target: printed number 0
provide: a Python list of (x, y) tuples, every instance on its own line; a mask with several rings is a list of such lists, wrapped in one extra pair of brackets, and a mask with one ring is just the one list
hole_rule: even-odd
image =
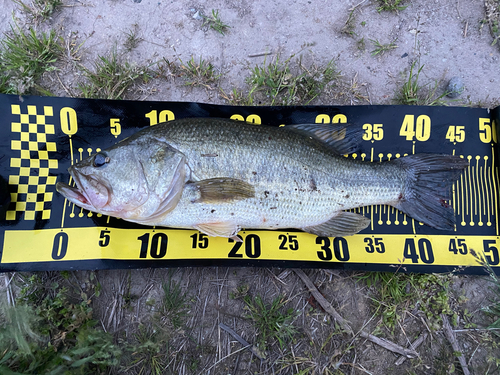
[(60, 232), (55, 235), (53, 243), (52, 254), (52, 258), (55, 260), (59, 260), (65, 257), (66, 253), (67, 253), (68, 243), (69, 238), (67, 233), (63, 232)]

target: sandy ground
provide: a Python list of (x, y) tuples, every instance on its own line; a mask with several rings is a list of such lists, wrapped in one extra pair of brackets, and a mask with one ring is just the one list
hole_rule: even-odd
[[(142, 0), (144, 1), (108, 1), (104, 2), (68, 1), (49, 21), (37, 26), (42, 29), (52, 28), (59, 29), (64, 37), (74, 36), (81, 47), (81, 62), (90, 68), (98, 55), (106, 55), (114, 48), (123, 53), (126, 60), (140, 64), (153, 64), (163, 60), (187, 62), (192, 56), (201, 57), (211, 62), (224, 78), (220, 83), (221, 87), (230, 91), (233, 87), (244, 89), (248, 69), (279, 54), (284, 58), (301, 55), (307, 61), (320, 65), (334, 59), (346, 80), (356, 79), (367, 99), (358, 103), (389, 104), (393, 98), (412, 62), (418, 60), (423, 69), (423, 83), (441, 82), (443, 90), (450, 77), (459, 76), (465, 84), (465, 90), (456, 104), (467, 103), (484, 106), (494, 105), (499, 101), (497, 72), (499, 68), (498, 46), (490, 46), (493, 40), (487, 25), (483, 27), (485, 13), (483, 1), (438, 0), (434, 1), (408, 1), (406, 9), (397, 13), (377, 11), (378, 2), (308, 1), (277, 2), (255, 1), (215, 1), (207, 2)], [(168, 82), (156, 83), (148, 93), (147, 99), (154, 100), (196, 101), (224, 103), (217, 93), (205, 90), (186, 90)], [(204, 26), (200, 14), (210, 15), (212, 9), (218, 9), (220, 17), (231, 28), (224, 36)], [(12, 18), (12, 11), (18, 8), (11, 0), (1, 0), (0, 31), (8, 31)], [(377, 40), (382, 44), (395, 43), (398, 47), (380, 56), (372, 57), (371, 52), (375, 48), (371, 40)], [(124, 41), (133, 30), (142, 41), (129, 53), (125, 53)], [(68, 75), (64, 81), (71, 90), (79, 80), (78, 73)], [(352, 36), (342, 32), (352, 10)], [(26, 16), (16, 10), (15, 15), (24, 23)], [(334, 104), (335, 99), (322, 100), (320, 104)], [(58, 96), (68, 94), (59, 86)], [(261, 55), (270, 51), (270, 57)]]
[[(413, 61), (423, 65), (422, 83), (438, 84), (438, 94), (443, 92), (450, 77), (458, 76), (465, 83), (465, 90), (451, 105), (471, 105), (491, 108), (500, 102), (499, 81), (499, 47), (490, 45), (493, 40), (487, 25), (482, 27), (485, 17), (484, 2), (480, 0), (407, 0), (407, 8), (397, 13), (377, 11), (378, 1), (304, 0), (299, 1), (227, 0), (202, 2), (188, 0), (64, 1), (62, 8), (54, 13), (51, 19), (42, 23), (32, 22), (11, 0), (0, 0), (0, 32), (9, 31), (13, 13), (21, 25), (29, 23), (42, 30), (55, 29), (66, 39), (74, 38), (79, 48), (80, 63), (91, 69), (99, 55), (106, 55), (115, 48), (124, 60), (143, 65), (156, 64), (164, 59), (176, 62), (202, 57), (211, 62), (222, 77), (217, 84), (228, 93), (234, 88), (245, 91), (249, 68), (280, 56), (287, 58), (294, 54), (308, 64), (322, 65), (334, 58), (348, 88), (342, 96), (333, 87), (311, 104), (391, 104)], [(322, 310), (310, 310), (307, 290), (294, 273), (278, 278), (283, 270), (232, 268), (187, 269), (170, 270), (193, 299), (187, 326), (191, 329), (190, 338), (185, 340), (186, 362), (190, 351), (201, 357), (197, 373), (224, 374), (278, 373), (282, 367), (274, 362), (281, 354), (271, 354), (271, 362), (262, 364), (248, 353), (230, 354), (241, 346), (217, 327), (220, 322), (227, 323), (251, 342), (256, 332), (249, 322), (239, 319), (243, 310), (243, 302), (230, 299), (229, 294), (242, 284), (248, 284), (252, 295), (261, 295), (268, 301), (281, 294), (289, 296), (289, 306), (302, 312), (297, 321), (304, 345), (291, 347), (318, 364), (315, 373), (320, 374), (333, 361), (349, 363), (340, 368), (346, 374), (442, 374), (461, 373), (457, 361), (452, 370), (453, 360), (448, 343), (441, 332), (431, 333), (420, 349), (421, 358), (396, 366), (397, 355), (360, 338), (346, 351), (350, 338), (342, 334), (328, 344), (328, 353), (318, 354), (304, 348), (309, 340), (321, 347), (334, 327)], [(103, 295), (94, 301), (99, 316), (108, 330), (125, 330), (148, 313), (144, 303), (150, 298), (160, 299), (161, 285), (169, 270), (140, 270), (136, 271), (108, 271), (96, 273), (103, 287)], [(351, 321), (354, 329), (372, 330), (380, 324), (371, 304), (373, 290), (356, 281), (356, 273), (309, 270), (308, 274), (331, 304)], [(151, 81), (130, 92), (126, 98), (145, 100), (192, 101), (220, 104), (227, 103), (216, 89), (186, 87), (176, 78)], [(476, 324), (483, 324), (480, 308), (488, 303), (488, 283), (482, 277), (453, 277), (451, 294), (457, 301), (462, 295), (466, 301), (457, 307), (460, 317), (467, 308)], [(489, 344), (468, 333), (458, 336), (473, 374), (486, 374)], [(62, 84), (52, 77), (46, 77), (54, 94), (61, 96), (76, 95), (83, 78), (74, 61), (67, 60), (58, 73)], [(390, 339), (404, 346), (427, 329), (421, 318), (409, 312), (394, 334), (383, 331)], [(212, 9), (218, 9), (220, 18), (231, 27), (225, 36), (201, 25), (198, 13), (209, 15)], [(371, 56), (374, 46), (370, 39), (396, 44), (397, 48), (377, 56)], [(124, 44), (130, 32), (135, 32), (140, 41), (136, 48), (127, 53)], [(128, 278), (128, 292), (133, 298), (132, 305), (125, 310), (123, 292)], [(351, 11), (353, 16), (351, 35), (342, 32)], [(174, 368), (179, 373), (190, 373), (187, 365), (177, 363)], [(84, 287), (87, 274), (83, 272), (76, 275)], [(298, 367), (289, 367), (282, 373), (298, 373)]]

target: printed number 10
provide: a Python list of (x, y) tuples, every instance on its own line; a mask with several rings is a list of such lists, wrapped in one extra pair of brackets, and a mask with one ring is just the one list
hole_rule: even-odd
[(168, 242), (168, 236), (164, 233), (156, 233), (152, 236), (151, 245), (149, 248), (149, 243), (150, 233), (145, 234), (136, 238), (141, 241), (140, 258), (147, 258), (148, 253), (148, 249), (149, 249), (149, 253), (152, 258), (157, 259), (163, 258), (166, 255)]
[(174, 120), (175, 116), (173, 112), (168, 110), (164, 110), (159, 113), (159, 116), (157, 110), (152, 110), (152, 111), (146, 114), (145, 117), (149, 118), (150, 122), (150, 126), (156, 125), (156, 124)]

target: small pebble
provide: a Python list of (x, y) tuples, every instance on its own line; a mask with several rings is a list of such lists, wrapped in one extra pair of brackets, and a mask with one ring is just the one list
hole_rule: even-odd
[(465, 87), (464, 83), (460, 77), (455, 76), (451, 78), (446, 89), (447, 93), (448, 92), (447, 96), (451, 98), (457, 98), (463, 92)]
[(197, 12), (191, 17), (194, 19), (199, 20), (203, 20), (203, 17), (201, 16), (199, 11), (195, 11)]

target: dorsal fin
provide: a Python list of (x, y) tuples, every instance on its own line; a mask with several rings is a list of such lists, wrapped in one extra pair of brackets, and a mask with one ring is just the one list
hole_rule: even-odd
[(286, 125), (284, 128), (301, 134), (319, 141), (326, 145), (329, 149), (339, 155), (350, 154), (358, 150), (360, 143), (361, 143), (363, 130), (361, 126), (346, 123), (330, 124), (321, 123), (319, 124), (300, 124)]

